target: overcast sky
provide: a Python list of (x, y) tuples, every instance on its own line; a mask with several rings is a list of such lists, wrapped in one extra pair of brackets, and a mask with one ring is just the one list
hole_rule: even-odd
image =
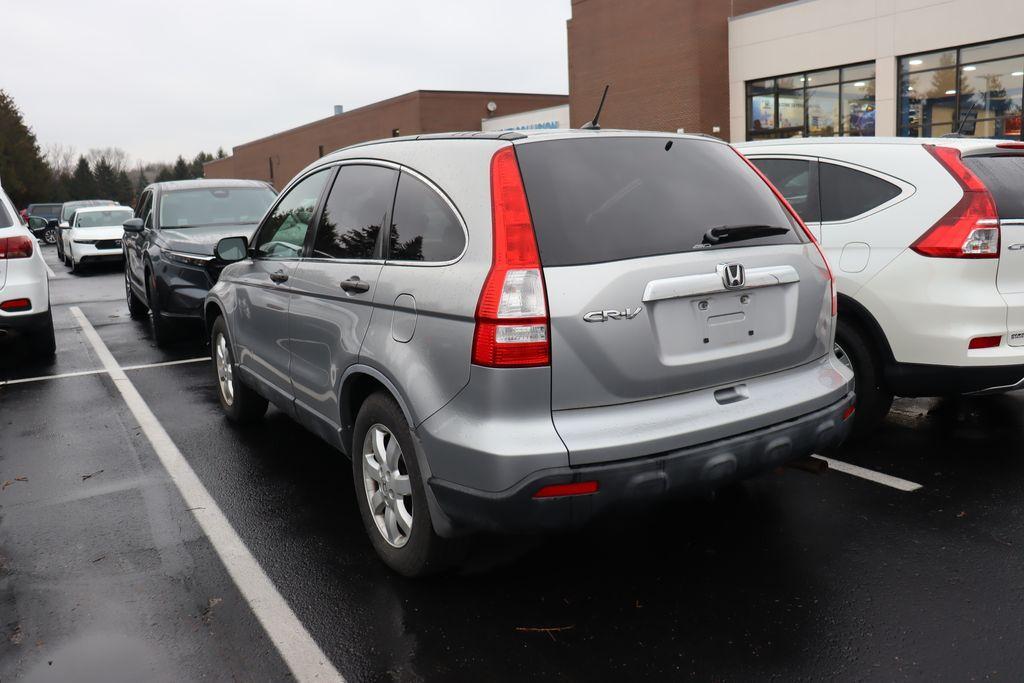
[(135, 161), (159, 161), (223, 147), (228, 153), (233, 145), (330, 115), (336, 103), (349, 109), (417, 89), (451, 89), (567, 93), (566, 21), (570, 14), (570, 0), (314, 0), (173, 0), (169, 2), (139, 2), (135, 0), (2, 0), (3, 34), (0, 40), (0, 86), (13, 96), (43, 146), (63, 142), (85, 153), (90, 147), (123, 147)]

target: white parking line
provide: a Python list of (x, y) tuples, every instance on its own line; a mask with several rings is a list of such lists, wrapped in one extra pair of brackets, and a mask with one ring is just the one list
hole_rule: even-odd
[(843, 473), (906, 492), (911, 492), (921, 489), (922, 485), (903, 479), (823, 456), (813, 455), (812, 457), (828, 462), (829, 468)]
[(234, 582), (296, 679), (300, 681), (343, 681), (341, 674), (335, 669), (232, 527), (217, 504), (112, 355), (98, 334), (77, 306), (72, 306), (70, 310), (130, 410), (198, 523), (208, 538)]
[[(0, 380), (0, 386), (44, 381), (72, 377), (83, 376), (106, 373), (106, 369), (78, 371), (45, 376), (40, 376), (7, 380)], [(125, 371), (129, 371), (210, 361), (210, 357), (200, 357), (194, 358), (128, 366), (120, 368)]]

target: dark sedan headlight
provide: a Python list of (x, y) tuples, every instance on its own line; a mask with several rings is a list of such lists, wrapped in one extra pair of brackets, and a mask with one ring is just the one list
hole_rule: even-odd
[(205, 256), (165, 250), (162, 253), (162, 257), (169, 261), (173, 262), (197, 267), (204, 268), (213, 260), (213, 256)]

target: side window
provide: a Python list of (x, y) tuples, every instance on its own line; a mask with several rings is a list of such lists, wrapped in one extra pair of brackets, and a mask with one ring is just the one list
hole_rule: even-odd
[(827, 222), (845, 220), (869, 211), (891, 200), (901, 193), (901, 189), (896, 185), (877, 177), (854, 169), (821, 161), (819, 167), (822, 220)]
[(387, 219), (394, 197), (397, 172), (390, 168), (366, 165), (348, 165), (340, 168), (337, 177), (326, 201), (315, 239), (312, 256), (316, 258), (349, 259), (369, 259), (378, 258), (378, 242), (381, 229)]
[(465, 245), (465, 236), (459, 221), (449, 206), (436, 191), (409, 173), (402, 173), (399, 182), (390, 234), (389, 261), (424, 261), (443, 262), (456, 258), (461, 254)]
[(810, 160), (757, 158), (751, 160), (770, 180), (791, 205), (804, 222), (817, 222), (821, 220), (820, 213), (816, 164)]
[(266, 258), (294, 258), (300, 256), (317, 203), (331, 169), (323, 169), (303, 179), (284, 195), (265, 220), (257, 235), (254, 245), (256, 256)]
[(135, 217), (143, 219), (145, 227), (152, 227), (151, 212), (153, 197), (152, 191), (145, 191), (139, 201), (135, 216)]

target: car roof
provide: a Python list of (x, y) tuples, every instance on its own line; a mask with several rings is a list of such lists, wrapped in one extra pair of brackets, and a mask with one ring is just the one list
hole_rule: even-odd
[(230, 188), (234, 187), (270, 188), (267, 182), (259, 180), (235, 179), (204, 179), (165, 181), (150, 184), (146, 189), (155, 189), (163, 192), (210, 188)]
[(102, 212), (114, 210), (132, 210), (131, 207), (114, 203), (113, 205), (108, 205), (90, 206), (77, 209), (75, 213), (79, 214), (95, 212)]
[(1011, 140), (987, 138), (959, 137), (941, 137), (935, 138), (881, 136), (883, 137), (805, 137), (743, 142), (734, 144), (739, 149), (836, 145), (846, 146), (865, 145), (885, 145), (918, 146), (926, 144), (955, 148), (965, 152), (973, 152), (997, 149), (997, 145), (1017, 142)]

